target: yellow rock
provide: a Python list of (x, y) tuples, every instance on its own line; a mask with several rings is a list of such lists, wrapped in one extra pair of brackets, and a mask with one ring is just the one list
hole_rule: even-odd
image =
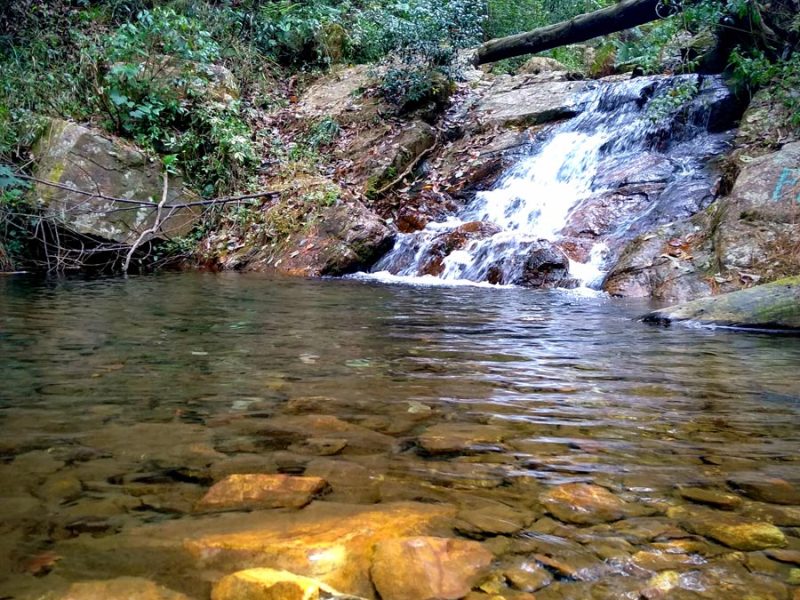
[(256, 566), (267, 566), (314, 578), (343, 592), (373, 598), (373, 588), (369, 578), (369, 570), (375, 545), (384, 540), (423, 533), (429, 533), (449, 523), (456, 511), (451, 507), (417, 503), (394, 503), (365, 507), (318, 502), (293, 515), (281, 515), (281, 521), (274, 517), (260, 521), (247, 520), (240, 529), (202, 535), (184, 540), (184, 547), (199, 566), (231, 571)]
[(467, 595), (471, 589), (486, 573), (494, 556), (477, 542), (460, 539), (429, 537), (407, 537), (380, 542), (376, 547), (371, 571), (373, 582), (383, 600), (457, 600)]
[(267, 568), (255, 568), (237, 572), (225, 577), (215, 584), (211, 596), (211, 600), (319, 600), (320, 587), (324, 585), (313, 579), (296, 575), (287, 571), (276, 570)]

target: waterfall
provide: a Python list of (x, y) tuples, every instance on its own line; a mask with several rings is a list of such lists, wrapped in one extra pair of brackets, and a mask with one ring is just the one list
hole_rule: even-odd
[[(373, 268), (373, 277), (406, 278), (431, 277), (443, 282), (465, 281), (536, 286), (599, 286), (615, 248), (645, 225), (662, 222), (672, 214), (669, 198), (682, 198), (688, 186), (707, 197), (713, 181), (705, 162), (715, 152), (719, 152), (730, 137), (709, 132), (710, 101), (723, 85), (717, 78), (681, 77), (644, 77), (594, 85), (580, 102), (586, 108), (576, 117), (547, 129), (516, 164), (501, 176), (490, 191), (478, 192), (460, 211), (415, 233), (400, 234), (394, 248)], [(689, 85), (696, 97), (688, 105), (673, 107), (668, 101)], [(592, 229), (580, 224), (587, 214), (605, 225)], [(667, 111), (656, 111), (659, 104)]]

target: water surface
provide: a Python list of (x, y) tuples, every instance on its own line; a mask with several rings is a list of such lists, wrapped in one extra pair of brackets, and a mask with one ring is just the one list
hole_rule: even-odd
[[(594, 482), (664, 515), (667, 507), (686, 503), (675, 492), (680, 485), (723, 490), (732, 473), (800, 480), (800, 338), (645, 325), (634, 319), (648, 308), (642, 303), (543, 290), (392, 286), (375, 282), (285, 280), (254, 275), (185, 273), (120, 279), (40, 281), (23, 277), (0, 278), (0, 492), (3, 496), (0, 597), (35, 598), (82, 578), (129, 574), (125, 559), (111, 556), (90, 570), (70, 565), (68, 542), (113, 537), (138, 524), (189, 518), (193, 504), (236, 456), (263, 457), (265, 471), (302, 473), (313, 456), (300, 433), (266, 440), (252, 425), (285, 415), (327, 414), (393, 438), (391, 447), (354, 446), (326, 459), (352, 463), (366, 470), (370, 485), (344, 483), (321, 501), (368, 503), (412, 499), (472, 508), (499, 503), (531, 516), (524, 529), (510, 536), (472, 530), (469, 536), (486, 541), (504, 561), (500, 540), (538, 539), (548, 519), (530, 498), (551, 486), (571, 482)], [(608, 545), (579, 536), (587, 530), (571, 525), (547, 533), (552, 557), (590, 556), (595, 567), (569, 577), (555, 569), (553, 583), (536, 597), (582, 598), (608, 590), (608, 597), (623, 597), (614, 586), (647, 580), (655, 572), (631, 566), (625, 557), (651, 548), (656, 536), (627, 537), (628, 548), (609, 563)], [(449, 454), (430, 456), (417, 440), (428, 428), (442, 424), (496, 427), (498, 440)], [(770, 581), (789, 598), (790, 565), (766, 559), (771, 567), (742, 567), (743, 587)], [(692, 573), (733, 552), (708, 542), (713, 551), (697, 554)], [(800, 548), (796, 528), (786, 527), (790, 548)], [(177, 579), (159, 582), (196, 594)]]

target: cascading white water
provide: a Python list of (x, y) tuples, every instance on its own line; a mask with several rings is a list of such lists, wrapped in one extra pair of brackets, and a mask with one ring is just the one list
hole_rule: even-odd
[[(430, 223), (421, 231), (399, 236), (394, 249), (376, 265), (373, 271), (379, 276), (389, 274), (394, 277), (417, 277), (432, 273), (440, 280), (542, 285), (534, 276), (531, 284), (531, 255), (535, 264), (557, 265), (559, 261), (569, 265), (568, 274), (554, 284), (592, 286), (600, 283), (607, 250), (605, 240), (596, 239), (582, 262), (567, 258), (556, 245), (573, 211), (586, 200), (608, 191), (620, 182), (603, 181), (602, 165), (624, 163), (652, 150), (658, 129), (647, 109), (647, 101), (656, 93), (670, 90), (677, 78), (640, 78), (598, 86), (587, 94), (581, 114), (567, 122), (553, 128), (542, 143), (535, 144), (530, 153), (503, 175), (492, 190), (478, 193), (464, 209), (444, 221)], [(689, 177), (695, 172), (672, 161), (677, 176)], [(631, 223), (619, 223), (622, 229)]]

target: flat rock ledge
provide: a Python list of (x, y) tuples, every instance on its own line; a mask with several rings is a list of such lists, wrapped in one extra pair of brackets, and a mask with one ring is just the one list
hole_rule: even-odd
[(651, 312), (642, 317), (642, 321), (666, 326), (678, 322), (697, 323), (703, 325), (746, 329), (800, 332), (800, 275), (751, 288), (717, 296), (701, 299)]

